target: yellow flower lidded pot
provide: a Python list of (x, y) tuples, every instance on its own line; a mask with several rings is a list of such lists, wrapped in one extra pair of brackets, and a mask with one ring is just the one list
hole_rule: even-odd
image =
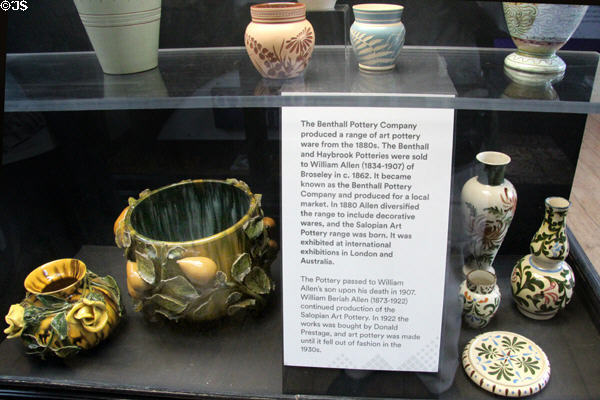
[(5, 318), (8, 327), (4, 331), (8, 339), (20, 337), (25, 345), (28, 353), (38, 355), (45, 359), (50, 353), (62, 358), (71, 356), (83, 349), (89, 349), (99, 344), (103, 339), (107, 338), (117, 325), (124, 312), (121, 302), (119, 289), (114, 279), (110, 276), (101, 277), (88, 270), (82, 261), (75, 259), (60, 259), (45, 264), (32, 271), (26, 278), (24, 284), (27, 293), (25, 299), (20, 304), (13, 304)]

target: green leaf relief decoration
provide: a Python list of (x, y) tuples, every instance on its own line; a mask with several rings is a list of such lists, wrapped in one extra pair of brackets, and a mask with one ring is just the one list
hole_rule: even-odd
[(255, 293), (260, 294), (268, 294), (271, 290), (271, 282), (269, 278), (265, 272), (259, 267), (253, 267), (244, 280), (246, 287)]
[(228, 307), (227, 311), (228, 315), (232, 315), (243, 309), (247, 308), (251, 308), (256, 306), (256, 300), (254, 299), (247, 299), (232, 305)]
[(59, 297), (57, 297), (50, 295), (37, 295), (37, 299), (47, 308), (52, 309), (59, 309), (68, 306), (68, 302), (64, 299)]
[(244, 226), (244, 230), (246, 234), (251, 240), (257, 238), (263, 234), (264, 228), (263, 220), (261, 216), (256, 216), (249, 220)]
[(240, 283), (242, 282), (246, 276), (250, 271), (252, 266), (252, 261), (248, 253), (243, 253), (233, 262), (231, 270), (231, 274), (234, 280)]
[(476, 347), (475, 350), (478, 351), (478, 356), (483, 357), (486, 359), (494, 359), (500, 356), (500, 354), (497, 350), (496, 348), (491, 345), (487, 345), (484, 343), (482, 343), (481, 347)]
[(172, 297), (157, 293), (153, 295), (149, 298), (150, 301), (158, 306), (175, 314), (176, 315), (180, 314), (184, 312), (187, 306), (186, 304)]
[(154, 265), (151, 259), (146, 255), (136, 251), (136, 258), (138, 269), (139, 274), (142, 279), (147, 283), (151, 285), (155, 284), (156, 276)]
[(158, 290), (163, 294), (176, 299), (180, 300), (182, 302), (189, 302), (194, 300), (199, 297), (199, 296), (196, 290), (193, 286), (187, 279), (179, 275), (172, 278), (167, 279), (162, 281)]
[(226, 303), (227, 305), (231, 305), (241, 300), (242, 296), (243, 295), (239, 292), (231, 292), (227, 298)]
[(67, 338), (68, 330), (65, 311), (56, 314), (56, 315), (51, 322), (51, 327), (58, 336), (61, 341)]
[(102, 302), (104, 302), (104, 296), (101, 294), (97, 292), (89, 291), (85, 296), (85, 298), (91, 301)]

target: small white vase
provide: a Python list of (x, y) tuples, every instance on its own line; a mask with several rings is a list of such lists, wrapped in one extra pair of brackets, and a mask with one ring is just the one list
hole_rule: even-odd
[(511, 223), (516, 210), (517, 200), (517, 193), (511, 182), (504, 178), (505, 167), (510, 163), (510, 157), (504, 153), (488, 151), (480, 153), (475, 157), (484, 167), (484, 171), (466, 182), (461, 191), (462, 207), (468, 241), (467, 257), (463, 269), (465, 275), (474, 270), (479, 269), (495, 273), (493, 262)]
[(464, 321), (472, 328), (482, 328), (486, 326), (497, 311), (500, 305), (501, 295), (498, 285), (496, 283), (496, 277), (493, 273), (482, 270), (476, 270), (469, 273), (465, 281), (460, 285), (459, 296), (462, 304)]
[(158, 64), (158, 46), (161, 12), (161, 0), (74, 0), (82, 22), (98, 58), (103, 71), (108, 74), (124, 74), (140, 72), (155, 68)]

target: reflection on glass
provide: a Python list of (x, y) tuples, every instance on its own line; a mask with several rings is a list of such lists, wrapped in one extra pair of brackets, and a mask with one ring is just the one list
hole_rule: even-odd
[(504, 91), (502, 97), (521, 99), (559, 100), (559, 96), (553, 86), (553, 83), (560, 82), (564, 76), (564, 71), (556, 74), (541, 74), (515, 70), (511, 68), (505, 67), (504, 72), (511, 82)]
[(119, 97), (152, 97), (157, 98), (168, 97), (168, 92), (159, 68), (155, 68), (148, 71), (133, 74), (121, 75), (114, 75), (104, 74), (104, 98)]

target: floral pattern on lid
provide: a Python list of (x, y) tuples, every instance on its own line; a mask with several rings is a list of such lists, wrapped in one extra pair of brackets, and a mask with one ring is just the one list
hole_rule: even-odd
[(532, 341), (518, 334), (505, 331), (494, 331), (475, 336), (465, 347), (462, 357), (462, 363), (467, 376), (483, 389), (498, 395), (510, 397), (519, 397), (532, 395), (542, 390), (546, 385), (550, 377), (551, 368), (546, 354)]

